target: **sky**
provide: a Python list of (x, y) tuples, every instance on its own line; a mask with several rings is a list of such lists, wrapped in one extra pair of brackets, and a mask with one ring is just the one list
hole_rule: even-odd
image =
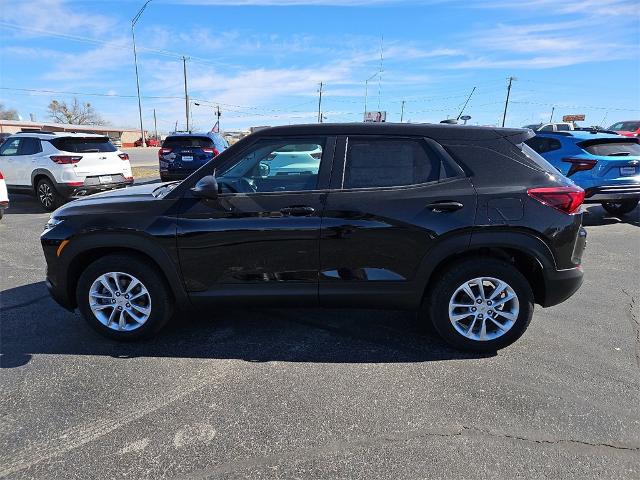
[[(470, 124), (501, 125), (509, 76), (514, 78), (505, 126), (520, 126), (549, 120), (553, 111), (556, 122), (565, 114), (586, 114), (586, 125), (611, 125), (617, 121), (640, 118), (640, 3), (636, 0), (585, 0), (579, 1), (525, 0), (151, 0), (135, 26), (144, 128), (153, 131), (153, 110), (161, 133), (186, 127), (182, 56), (186, 57), (188, 89), (191, 100), (192, 130), (209, 130), (215, 121), (214, 109), (220, 105), (222, 130), (244, 129), (251, 126), (317, 122), (319, 84), (323, 82), (322, 111), (325, 122), (362, 121), (366, 96), (367, 110), (386, 110), (389, 121), (434, 122), (458, 116), (470, 92), (476, 87), (464, 113), (471, 116)], [(89, 102), (113, 126), (134, 127), (139, 125), (131, 28), (131, 20), (145, 2), (141, 0), (34, 0), (28, 1), (0, 0), (0, 104), (17, 110), (23, 119), (48, 120), (47, 106), (52, 99)]]

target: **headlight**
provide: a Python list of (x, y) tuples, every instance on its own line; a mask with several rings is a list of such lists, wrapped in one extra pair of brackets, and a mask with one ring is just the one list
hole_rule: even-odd
[(52, 229), (63, 222), (63, 220), (55, 217), (51, 216), (44, 228), (45, 232)]

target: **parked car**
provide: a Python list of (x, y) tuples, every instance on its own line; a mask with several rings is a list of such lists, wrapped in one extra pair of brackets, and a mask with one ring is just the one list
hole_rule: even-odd
[(640, 120), (634, 120), (632, 121), (625, 121), (616, 123), (609, 127), (609, 129), (617, 132), (621, 135), (632, 137), (640, 137)]
[[(159, 147), (161, 142), (157, 139), (152, 137), (146, 137), (145, 140), (145, 146), (150, 147)], [(134, 146), (137, 147), (141, 147), (142, 145), (142, 138), (140, 138), (134, 142)]]
[(5, 180), (2, 171), (0, 171), (0, 219), (2, 219), (4, 212), (9, 206), (9, 202), (8, 193)]
[(166, 137), (158, 153), (160, 177), (162, 182), (185, 179), (195, 171), (228, 148), (228, 142), (218, 133), (213, 132), (203, 133), (192, 133), (175, 133)]
[(131, 185), (134, 181), (128, 155), (118, 150), (110, 141), (108, 137), (102, 135), (60, 132), (25, 132), (12, 135), (0, 148), (0, 168), (8, 179), (8, 191), (25, 192), (35, 194), (42, 207), (48, 211), (53, 211), (66, 200), (84, 196), (92, 193)]
[[(129, 340), (154, 334), (168, 321), (175, 306), (255, 305), (390, 308), (417, 310), (423, 322), (431, 321), (445, 340), (460, 350), (490, 351), (507, 346), (522, 335), (532, 318), (534, 302), (546, 307), (565, 301), (580, 287), (583, 275), (581, 261), (586, 236), (579, 207), (585, 193), (525, 144), (532, 131), (449, 125), (367, 123), (297, 125), (265, 129), (241, 140), (182, 182), (145, 185), (94, 195), (68, 204), (53, 213), (41, 238), (47, 265), (47, 285), (54, 299), (67, 309), (78, 309), (93, 328), (112, 339)], [(314, 151), (315, 169), (272, 166), (267, 174), (261, 164), (283, 151)]]
[(122, 142), (120, 138), (118, 137), (110, 137), (110, 139), (113, 144), (116, 148), (122, 148)]
[(557, 123), (543, 123), (528, 125), (522, 128), (527, 128), (531, 129), (535, 131), (571, 131), (575, 129), (574, 123), (568, 122), (559, 122)]
[(536, 136), (530, 139), (526, 143), (553, 165), (557, 169), (585, 190), (585, 203), (601, 203), (605, 210), (614, 215), (624, 215), (635, 209), (640, 199), (640, 145), (637, 138), (630, 138), (614, 134), (609, 134), (587, 131), (575, 131), (571, 132), (538, 132)]

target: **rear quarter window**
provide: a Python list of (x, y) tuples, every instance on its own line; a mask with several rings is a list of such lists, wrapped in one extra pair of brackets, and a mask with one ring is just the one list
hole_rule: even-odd
[(64, 137), (62, 138), (51, 139), (50, 142), (56, 149), (66, 152), (81, 153), (104, 152), (114, 152), (118, 149), (113, 145), (108, 137)]

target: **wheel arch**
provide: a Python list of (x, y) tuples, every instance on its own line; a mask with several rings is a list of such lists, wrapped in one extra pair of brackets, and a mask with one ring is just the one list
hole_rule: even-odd
[(170, 254), (151, 239), (133, 234), (104, 233), (100, 234), (95, 233), (75, 241), (71, 240), (68, 247), (62, 252), (62, 257), (67, 257), (66, 264), (65, 286), (67, 297), (72, 303), (71, 307), (76, 307), (75, 300), (75, 293), (78, 281), (82, 273), (91, 263), (104, 256), (115, 254), (132, 255), (158, 270), (177, 304), (183, 305), (188, 303), (188, 296), (184, 287), (177, 262), (171, 258)]
[(475, 258), (495, 258), (512, 264), (528, 280), (534, 295), (535, 303), (545, 305), (546, 287), (545, 269), (555, 269), (555, 261), (550, 249), (542, 239), (527, 232), (502, 231), (500, 232), (476, 232), (458, 238), (453, 242), (449, 238), (447, 246), (436, 247), (428, 253), (420, 268), (423, 287), (421, 291), (424, 299), (432, 289), (436, 281), (440, 278), (442, 273), (456, 263)]
[(57, 190), (57, 183), (52, 173), (45, 169), (39, 168), (32, 171), (31, 176), (31, 183), (34, 194), (36, 193), (37, 182), (42, 178), (46, 178), (50, 181)]

